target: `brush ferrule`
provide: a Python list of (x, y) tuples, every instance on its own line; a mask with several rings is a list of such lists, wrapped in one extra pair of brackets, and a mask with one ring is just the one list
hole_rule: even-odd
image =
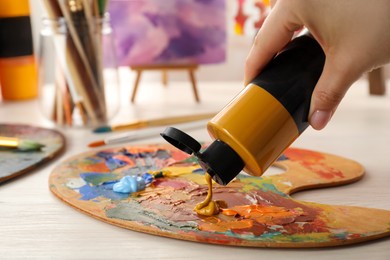
[(5, 147), (10, 147), (14, 148), (18, 147), (19, 143), (19, 139), (18, 138), (4, 137), (0, 137), (0, 146)]

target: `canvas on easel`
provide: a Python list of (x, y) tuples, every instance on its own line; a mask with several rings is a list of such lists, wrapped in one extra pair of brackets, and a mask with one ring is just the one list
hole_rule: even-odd
[(200, 65), (222, 63), (226, 58), (226, 43), (227, 39), (226, 24), (226, 2), (222, 0), (203, 1), (189, 0), (173, 0), (169, 1), (149, 0), (130, 0), (126, 1), (112, 0), (109, 7), (109, 11), (111, 15), (111, 23), (115, 36), (115, 44), (119, 66), (127, 66), (136, 71), (137, 76), (131, 101), (134, 101), (140, 78), (142, 72), (152, 69), (162, 70), (162, 83), (167, 84), (167, 72), (171, 70), (188, 70), (196, 101), (199, 101), (194, 72)]

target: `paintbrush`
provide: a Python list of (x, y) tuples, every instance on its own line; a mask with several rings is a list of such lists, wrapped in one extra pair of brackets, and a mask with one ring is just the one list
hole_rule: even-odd
[[(148, 129), (142, 130), (138, 132), (132, 132), (114, 136), (107, 138), (103, 140), (99, 140), (91, 143), (87, 146), (92, 148), (101, 146), (113, 144), (124, 143), (143, 139), (156, 137), (160, 137), (160, 133), (162, 132), (162, 129), (158, 128), (153, 128), (155, 129)], [(206, 126), (207, 122), (207, 121), (202, 120), (204, 121), (191, 122), (186, 124), (181, 125), (180, 129), (183, 130), (189, 130), (198, 128), (202, 128)]]
[(125, 124), (121, 124), (110, 126), (104, 126), (94, 129), (93, 133), (105, 133), (114, 131), (127, 130), (132, 130), (158, 126), (164, 126), (173, 124), (177, 124), (196, 121), (202, 120), (214, 117), (217, 113), (206, 113), (204, 114), (192, 115), (180, 116), (168, 117), (156, 119), (146, 120), (138, 120)]
[(22, 151), (35, 151), (39, 150), (45, 146), (45, 145), (39, 143), (31, 140), (15, 138), (13, 137), (6, 137), (0, 136), (0, 147), (3, 148), (9, 148), (16, 149)]

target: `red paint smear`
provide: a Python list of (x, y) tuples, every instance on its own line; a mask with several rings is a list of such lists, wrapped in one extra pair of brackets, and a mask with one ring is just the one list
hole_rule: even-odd
[(346, 178), (341, 171), (328, 166), (323, 163), (323, 161), (325, 158), (323, 154), (313, 151), (305, 150), (290, 148), (285, 151), (284, 154), (287, 157), (292, 161), (296, 161), (300, 163), (304, 167), (308, 169), (313, 172), (317, 173), (321, 178), (328, 179), (332, 179), (336, 177), (341, 178)]
[[(317, 219), (310, 222), (298, 222), (297, 219), (301, 214), (305, 214), (300, 209), (288, 210), (281, 207), (253, 205), (244, 205), (222, 210), (222, 214), (225, 214), (230, 217), (222, 219), (221, 216), (210, 218), (205, 218), (199, 225), (200, 230), (212, 232), (225, 232), (230, 231), (237, 234), (252, 234), (256, 236), (259, 236), (266, 232), (273, 232), (277, 231), (287, 235), (314, 233), (329, 232), (329, 230), (326, 226), (324, 221)], [(234, 212), (236, 213), (234, 217), (231, 216)], [(277, 228), (275, 230), (275, 224)]]
[(214, 189), (213, 192), (213, 200), (222, 200), (226, 202), (230, 207), (233, 207), (239, 205), (245, 205), (252, 204), (252, 202), (246, 197), (244, 193), (241, 193), (237, 191), (228, 192), (224, 191), (223, 192), (223, 188), (219, 189)]
[(305, 150), (290, 148), (284, 152), (284, 155), (292, 161), (295, 161), (304, 162), (310, 165), (319, 163), (320, 161), (324, 160), (324, 156), (320, 153), (313, 151)]
[(234, 18), (235, 21), (237, 26), (239, 26), (242, 31), (243, 31), (245, 23), (248, 18), (248, 16), (244, 14), (243, 9), (244, 0), (238, 0), (238, 4), (239, 4), (237, 13), (235, 17)]
[(230, 230), (234, 233), (239, 234), (252, 234), (256, 236), (261, 236), (266, 230), (267, 232), (267, 227), (265, 224), (257, 223), (259, 222), (254, 222), (252, 227), (250, 228), (234, 229)]
[[(236, 203), (235, 207), (228, 203), (229, 209), (221, 209), (221, 214), (213, 217), (203, 218), (199, 225), (199, 229), (211, 232), (225, 232), (230, 231), (237, 234), (251, 234), (259, 236), (265, 232), (273, 232), (277, 231), (286, 234), (294, 234), (320, 232), (329, 232), (324, 221), (319, 218), (321, 209), (311, 207), (287, 197), (267, 191), (267, 192), (259, 190), (248, 193), (251, 198), (252, 202), (249, 202), (247, 197), (243, 194), (239, 192), (240, 188), (236, 190), (232, 189), (227, 193), (225, 187), (225, 192), (218, 194), (219, 199)], [(253, 203), (253, 199), (257, 200), (256, 204), (248, 205)], [(243, 204), (238, 205), (239, 201)]]
[(363, 236), (360, 234), (348, 234), (348, 238), (346, 239), (355, 239), (360, 238)]
[(170, 153), (171, 153), (171, 157), (176, 161), (179, 161), (187, 159), (187, 158), (191, 156), (179, 150), (171, 150)]
[(326, 233), (330, 230), (326, 227), (324, 222), (320, 220), (316, 220), (312, 222), (300, 223), (292, 223), (284, 225), (284, 227), (285, 233), (290, 235), (294, 234), (298, 234), (319, 233)]
[(155, 187), (171, 187), (175, 189), (184, 189), (186, 188), (191, 185), (189, 183), (185, 181), (175, 180), (173, 179), (171, 180), (163, 178), (161, 179), (156, 179), (154, 183)]
[(309, 169), (315, 172), (321, 176), (322, 177), (326, 179), (332, 179), (336, 177), (343, 178), (345, 178), (344, 174), (341, 171), (325, 165), (321, 164), (322, 168), (324, 168), (324, 170), (320, 170), (312, 169), (315, 167), (309, 166), (305, 166)]

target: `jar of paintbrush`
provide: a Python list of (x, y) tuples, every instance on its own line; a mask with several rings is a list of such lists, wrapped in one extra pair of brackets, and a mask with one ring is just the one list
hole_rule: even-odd
[(84, 5), (85, 1), (44, 1), (49, 17), (43, 19), (40, 35), (40, 48), (38, 54), (38, 64), (40, 95), (40, 106), (45, 116), (60, 126), (76, 126), (95, 127), (104, 124), (117, 113), (119, 106), (119, 80), (112, 31), (110, 26), (108, 14), (94, 13), (94, 8)]

